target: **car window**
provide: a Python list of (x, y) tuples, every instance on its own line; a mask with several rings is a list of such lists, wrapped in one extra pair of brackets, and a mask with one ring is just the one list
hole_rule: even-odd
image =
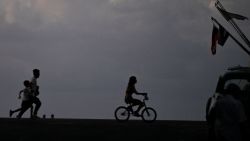
[(224, 90), (227, 88), (228, 84), (232, 83), (235, 84), (239, 86), (241, 90), (248, 89), (249, 89), (249, 85), (250, 85), (249, 81), (248, 81), (245, 79), (231, 79), (233, 80), (229, 80), (225, 83), (224, 87)]

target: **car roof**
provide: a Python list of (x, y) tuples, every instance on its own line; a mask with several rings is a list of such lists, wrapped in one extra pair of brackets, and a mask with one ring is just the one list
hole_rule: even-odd
[(234, 67), (231, 67), (227, 69), (227, 70), (222, 77), (223, 77), (224, 80), (235, 79), (246, 79), (250, 80), (250, 67), (247, 67), (238, 66)]

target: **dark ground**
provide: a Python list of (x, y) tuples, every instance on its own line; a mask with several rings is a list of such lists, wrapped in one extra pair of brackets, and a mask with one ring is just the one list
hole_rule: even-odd
[(118, 122), (114, 120), (78, 119), (38, 119), (34, 120), (30, 119), (18, 119), (0, 118), (0, 134), (2, 139), (8, 141), (71, 141), (91, 139), (92, 140), (96, 139), (111, 140), (122, 140), (149, 139), (169, 141), (207, 141), (207, 127), (205, 122), (201, 121), (157, 121), (153, 123), (145, 123), (140, 120), (133, 120), (123, 123)]
[(58, 141), (62, 141), (89, 140), (100, 139), (107, 140), (118, 140), (149, 139), (169, 141), (207, 141), (207, 127), (205, 122), (201, 121), (157, 121), (153, 123), (145, 123), (140, 120), (132, 120), (124, 123), (120, 123), (114, 120), (78, 119), (38, 119), (34, 120), (30, 119), (18, 119), (0, 118), (0, 140), (12, 141), (51, 141), (49, 140)]

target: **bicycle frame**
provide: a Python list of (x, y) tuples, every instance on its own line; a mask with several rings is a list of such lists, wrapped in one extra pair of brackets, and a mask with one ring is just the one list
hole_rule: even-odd
[[(127, 108), (129, 111), (129, 113), (130, 111), (133, 116), (134, 111), (133, 107), (135, 107), (130, 104), (128, 104)], [(140, 109), (142, 110), (146, 108), (147, 108), (146, 101), (147, 100), (149, 100), (144, 97), (143, 101), (142, 102), (144, 106)], [(137, 106), (137, 105), (136, 104), (136, 106)], [(131, 108), (130, 109), (130, 107), (131, 107)]]
[(148, 122), (152, 122), (156, 120), (157, 114), (155, 110), (151, 107), (148, 107), (146, 103), (146, 100), (148, 100), (148, 98), (146, 95), (142, 101), (143, 106), (140, 110), (140, 114), (135, 114), (134, 107), (134, 106), (138, 106), (139, 105), (134, 105), (133, 107), (131, 103), (126, 106), (120, 106), (116, 108), (115, 112), (115, 116), (116, 120), (121, 121), (128, 121), (130, 116), (141, 117), (143, 121)]
[(143, 108), (147, 108), (146, 101), (145, 103), (146, 99), (144, 97), (143, 102), (144, 105)]

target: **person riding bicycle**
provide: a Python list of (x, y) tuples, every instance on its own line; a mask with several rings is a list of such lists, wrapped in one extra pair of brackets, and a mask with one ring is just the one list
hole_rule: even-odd
[(127, 104), (131, 104), (129, 108), (132, 108), (134, 106), (139, 105), (137, 109), (134, 113), (135, 116), (140, 116), (139, 113), (140, 109), (144, 106), (144, 103), (141, 101), (137, 99), (135, 99), (131, 96), (134, 94), (140, 95), (147, 96), (147, 93), (141, 93), (137, 92), (136, 88), (135, 87), (136, 82), (137, 84), (137, 80), (135, 76), (131, 76), (129, 79), (128, 85), (126, 90), (125, 101)]

